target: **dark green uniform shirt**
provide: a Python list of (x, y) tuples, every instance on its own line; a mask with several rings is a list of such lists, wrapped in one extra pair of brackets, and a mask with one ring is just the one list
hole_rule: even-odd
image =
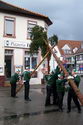
[(53, 74), (45, 75), (44, 78), (45, 82), (46, 80), (47, 85), (52, 86), (54, 84), (56, 84), (56, 81), (58, 77), (58, 75), (60, 72), (60, 70), (58, 66), (57, 66), (54, 72), (51, 73)]
[(65, 82), (68, 80), (64, 79), (59, 79), (57, 80), (56, 81), (56, 88), (57, 92), (64, 92), (65, 90)]
[(11, 76), (10, 83), (13, 84), (11, 83), (15, 83), (19, 80), (19, 76), (16, 72), (15, 74)]
[(22, 75), (23, 76), (25, 81), (30, 81), (31, 75), (30, 77), (30, 72), (29, 71), (25, 71)]
[(45, 74), (44, 79), (49, 87), (50, 86), (51, 86), (52, 83), (50, 79), (51, 79), (51, 75), (46, 75)]

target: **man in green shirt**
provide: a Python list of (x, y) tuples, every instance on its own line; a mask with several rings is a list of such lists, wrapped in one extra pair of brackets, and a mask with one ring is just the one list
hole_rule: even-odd
[[(70, 86), (68, 90), (67, 104), (67, 113), (71, 112), (71, 104), (72, 98), (78, 110), (78, 113), (81, 113), (81, 107), (76, 94), (74, 91), (71, 86)], [(69, 76), (67, 79), (73, 79), (75, 83), (77, 86), (78, 87), (79, 87), (80, 81), (80, 76), (77, 75), (76, 70), (73, 70), (72, 73), (72, 77)]]
[(68, 80), (64, 79), (64, 77), (63, 73), (61, 73), (58, 75), (58, 79), (56, 81), (56, 89), (58, 97), (58, 105), (59, 111), (63, 111), (63, 107), (62, 109), (63, 104), (63, 100), (65, 92), (65, 82)]
[(25, 88), (24, 93), (24, 99), (27, 101), (31, 101), (31, 99), (29, 97), (30, 83), (29, 85), (30, 79), (31, 77), (30, 72), (28, 67), (25, 68), (27, 69), (23, 72), (22, 76), (24, 79), (24, 90)]
[(10, 80), (11, 88), (11, 97), (16, 97), (16, 84), (19, 80), (19, 70), (17, 71), (12, 75)]
[(51, 103), (50, 104), (50, 99), (52, 88), (51, 75), (52, 74), (48, 74), (47, 70), (44, 75), (45, 75), (44, 78), (44, 79), (46, 83), (46, 95), (45, 106), (49, 106)]

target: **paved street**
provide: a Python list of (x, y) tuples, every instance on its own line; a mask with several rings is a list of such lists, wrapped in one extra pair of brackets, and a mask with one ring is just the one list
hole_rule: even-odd
[[(45, 86), (43, 85), (31, 85), (30, 93), (30, 97), (32, 101), (30, 101), (28, 102), (24, 100), (24, 93), (23, 89), (17, 94), (18, 98), (14, 98), (16, 99), (10, 97), (10, 87), (0, 87), (0, 125), (56, 125), (54, 124), (59, 125), (83, 125), (83, 109), (82, 107), (82, 112), (80, 115), (77, 111), (72, 101), (72, 109), (71, 113), (67, 114), (66, 112), (67, 104), (66, 106), (67, 92), (64, 99), (64, 111), (62, 112), (58, 112), (57, 107), (58, 106), (54, 106), (46, 107), (44, 106), (45, 100)], [(83, 94), (83, 86), (82, 84), (83, 78), (82, 78), (80, 87)]]

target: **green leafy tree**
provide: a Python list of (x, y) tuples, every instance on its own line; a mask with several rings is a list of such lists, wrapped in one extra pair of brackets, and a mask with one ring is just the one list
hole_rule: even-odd
[[(49, 50), (46, 44), (45, 45), (45, 40), (48, 44), (48, 42), (52, 45), (59, 43), (58, 42), (58, 37), (55, 35), (54, 35), (48, 39), (47, 34), (47, 33), (44, 29), (44, 28), (39, 26), (35, 26), (32, 30), (31, 35), (31, 41), (32, 41), (30, 45), (30, 53), (33, 53), (38, 52), (39, 48), (41, 49), (42, 58), (47, 52), (48, 50), (49, 52)], [(48, 73), (49, 71), (49, 59), (50, 61), (51, 54), (49, 54), (48, 57)]]

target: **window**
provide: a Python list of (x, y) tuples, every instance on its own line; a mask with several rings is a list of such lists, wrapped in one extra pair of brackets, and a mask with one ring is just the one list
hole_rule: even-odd
[(76, 60), (79, 61), (80, 60), (80, 56), (78, 56), (80, 55), (76, 56)]
[(31, 69), (35, 69), (35, 68), (37, 65), (37, 54), (35, 53), (32, 57), (27, 50), (26, 52), (25, 50), (25, 68), (28, 67)]
[(76, 68), (78, 72), (79, 70), (79, 65), (77, 63)]
[(83, 55), (78, 55), (77, 57), (76, 55), (76, 60), (79, 61), (83, 60)]
[(30, 68), (28, 69), (35, 69), (35, 68), (37, 65), (37, 57), (25, 57), (25, 68), (28, 67)]
[(35, 69), (37, 65), (37, 57), (32, 57), (31, 62), (32, 60), (32, 69)]
[(71, 58), (67, 58), (68, 62), (71, 63)]
[(30, 38), (31, 33), (33, 26), (34, 28), (37, 24), (37, 22), (35, 21), (28, 21), (27, 32), (27, 38)]
[(82, 60), (82, 55), (80, 55), (80, 60)]
[(27, 66), (30, 70), (30, 57), (25, 57), (25, 69)]
[(69, 50), (65, 49), (64, 52), (66, 54), (71, 54), (71, 50)]
[(15, 18), (13, 18), (5, 17), (5, 22), (4, 31), (4, 35), (7, 36), (11, 37), (15, 37)]
[(6, 48), (5, 53), (5, 55), (13, 55), (13, 50), (7, 50)]
[[(25, 68), (28, 67), (29, 67), (30, 71), (34, 71), (32, 70), (35, 69), (37, 65), (37, 54), (35, 53), (32, 57), (27, 50), (26, 52), (25, 50), (25, 58), (24, 56), (25, 64)], [(36, 71), (33, 76), (33, 78), (36, 78), (37, 76), (37, 71)]]

